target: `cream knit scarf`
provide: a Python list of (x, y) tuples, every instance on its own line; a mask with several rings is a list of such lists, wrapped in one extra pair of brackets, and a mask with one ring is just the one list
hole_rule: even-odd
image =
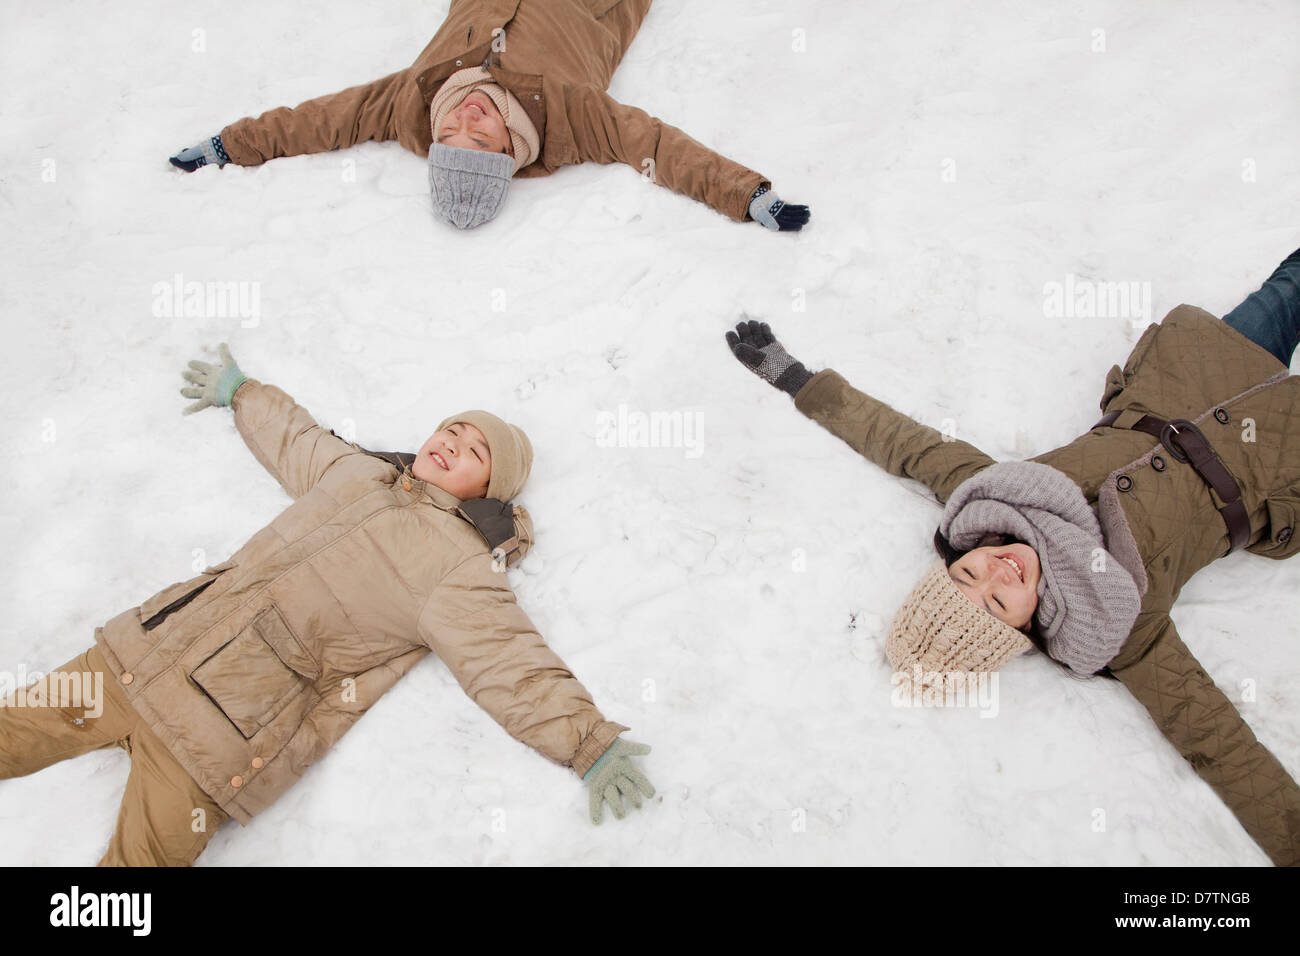
[(1107, 551), (1098, 520), (1077, 484), (1064, 473), (1040, 462), (1002, 462), (983, 469), (957, 487), (947, 502), (939, 529), (953, 546), (964, 551), (973, 547), (988, 532), (1008, 533), (1036, 550), (1042, 571), (1037, 589), (1039, 601), (1035, 615), (1050, 655), (1080, 674), (1093, 674), (1106, 665), (1124, 645), (1140, 608), (1139, 591), (1130, 573)]
[(464, 68), (452, 74), (433, 97), (430, 107), (430, 119), (433, 138), (436, 143), (440, 125), (450, 111), (457, 106), (475, 89), (479, 89), (490, 98), (504, 119), (511, 139), (515, 162), (515, 172), (533, 162), (539, 155), (540, 143), (538, 131), (515, 96), (494, 81), (490, 73), (482, 67)]

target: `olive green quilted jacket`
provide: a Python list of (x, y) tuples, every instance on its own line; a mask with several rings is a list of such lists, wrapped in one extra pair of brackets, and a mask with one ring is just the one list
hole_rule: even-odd
[[(1274, 755), (1258, 741), (1232, 700), (1219, 688), (1180, 639), (1168, 612), (1192, 574), (1229, 551), (1228, 531), (1218, 509), (1223, 503), (1190, 465), (1173, 458), (1155, 437), (1128, 427), (1144, 414), (1192, 420), (1239, 482), (1252, 527), (1248, 551), (1278, 560), (1300, 551), (1300, 535), (1292, 534), (1300, 520), (1300, 382), (1273, 356), (1207, 312), (1184, 305), (1146, 329), (1125, 364), (1109, 371), (1100, 405), (1103, 412), (1123, 410), (1112, 426), (1096, 427), (1066, 445), (1030, 459), (1057, 468), (1075, 480), (1099, 515), (1108, 550), (1132, 573), (1142, 593), (1142, 606), (1129, 636), (1108, 668), (1146, 708), (1163, 733), (1237, 816), (1243, 826), (1278, 866), (1300, 864), (1300, 788)], [(832, 369), (818, 372), (798, 393), (795, 406), (887, 471), (923, 482), (944, 502), (959, 484), (994, 461), (975, 447), (920, 424), (853, 388)]]

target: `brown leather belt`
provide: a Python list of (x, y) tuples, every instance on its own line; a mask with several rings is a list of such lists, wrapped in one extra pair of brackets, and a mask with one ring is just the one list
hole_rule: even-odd
[[(1156, 436), (1175, 460), (1190, 464), (1225, 503), (1219, 510), (1229, 531), (1230, 551), (1244, 548), (1250, 540), (1250, 523), (1238, 483), (1196, 425), (1185, 419), (1164, 420), (1152, 415), (1145, 415), (1128, 427)], [(1109, 426), (1120, 416), (1122, 409), (1106, 413), (1093, 427)]]

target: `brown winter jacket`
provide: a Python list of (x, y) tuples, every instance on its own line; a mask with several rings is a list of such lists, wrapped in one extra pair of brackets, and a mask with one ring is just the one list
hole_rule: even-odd
[[(1188, 419), (1198, 426), (1239, 483), (1252, 528), (1248, 551), (1279, 560), (1300, 551), (1300, 535), (1292, 534), (1300, 520), (1300, 383), (1276, 358), (1210, 314), (1184, 304), (1145, 331), (1124, 366), (1109, 370), (1101, 403), (1102, 412), (1124, 410), (1113, 426), (1097, 427), (1068, 444), (1030, 459), (1055, 467), (1075, 480), (1099, 514), (1108, 550), (1130, 570), (1144, 595), (1135, 625), (1108, 669), (1137, 697), (1169, 740), (1233, 811), (1244, 827), (1277, 865), (1300, 865), (1300, 788), (1276, 758), (1256, 738), (1232, 701), (1214, 684), (1179, 637), (1168, 613), (1186, 582), (1195, 572), (1229, 551), (1228, 531), (1217, 507), (1223, 503), (1191, 467), (1172, 458), (1155, 437), (1126, 426), (1144, 414)], [(796, 406), (888, 472), (922, 481), (944, 502), (959, 484), (994, 461), (965, 441), (952, 440), (850, 387), (840, 375), (829, 369), (817, 373), (798, 393)]]
[(230, 124), (220, 134), (232, 163), (252, 166), (273, 158), (336, 149), (369, 140), (396, 140), (423, 158), (431, 144), (430, 102), (445, 80), (457, 70), (481, 64), (520, 101), (538, 131), (542, 145), (540, 158), (516, 174), (521, 177), (546, 176), (562, 166), (584, 162), (625, 163), (662, 185), (700, 201), (737, 220), (746, 220), (749, 200), (759, 185), (771, 186), (765, 177), (724, 157), (640, 109), (617, 102), (605, 91), (652, 0), (453, 0), (444, 24), (410, 67), (373, 82)]
[[(583, 775), (625, 726), (606, 721), (586, 690), (542, 640), (517, 604), (504, 574), (493, 570), (488, 546), (470, 523), (454, 512), (459, 499), (332, 435), (280, 389), (249, 379), (233, 396), (235, 424), (254, 455), (296, 500), (231, 557), (108, 621), (94, 633), (110, 669), (145, 722), (205, 791), (243, 825), (273, 802), (339, 739), (396, 681), (432, 651), (445, 663), (467, 694), (517, 739)], [(515, 510), (521, 547), (531, 538), (531, 522), (521, 507)]]

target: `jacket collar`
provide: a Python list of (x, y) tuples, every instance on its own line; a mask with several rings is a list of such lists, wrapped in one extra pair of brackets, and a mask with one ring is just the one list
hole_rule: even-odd
[[(408, 462), (395, 479), (395, 488), (418, 499), (428, 499), (440, 510), (465, 520), (484, 539), (493, 558), (495, 570), (502, 570), (515, 565), (530, 549), (533, 539), (533, 528), (530, 516), (524, 509), (511, 503), (490, 499), (471, 502), (484, 508), (465, 507), (465, 502), (437, 486), (415, 477)], [(503, 527), (500, 519), (503, 514), (506, 520)]]
[(410, 464), (406, 464), (396, 481), (397, 485), (417, 497), (428, 497), (440, 510), (449, 511), (454, 511), (461, 505), (461, 500), (447, 491), (433, 484), (414, 476)]

